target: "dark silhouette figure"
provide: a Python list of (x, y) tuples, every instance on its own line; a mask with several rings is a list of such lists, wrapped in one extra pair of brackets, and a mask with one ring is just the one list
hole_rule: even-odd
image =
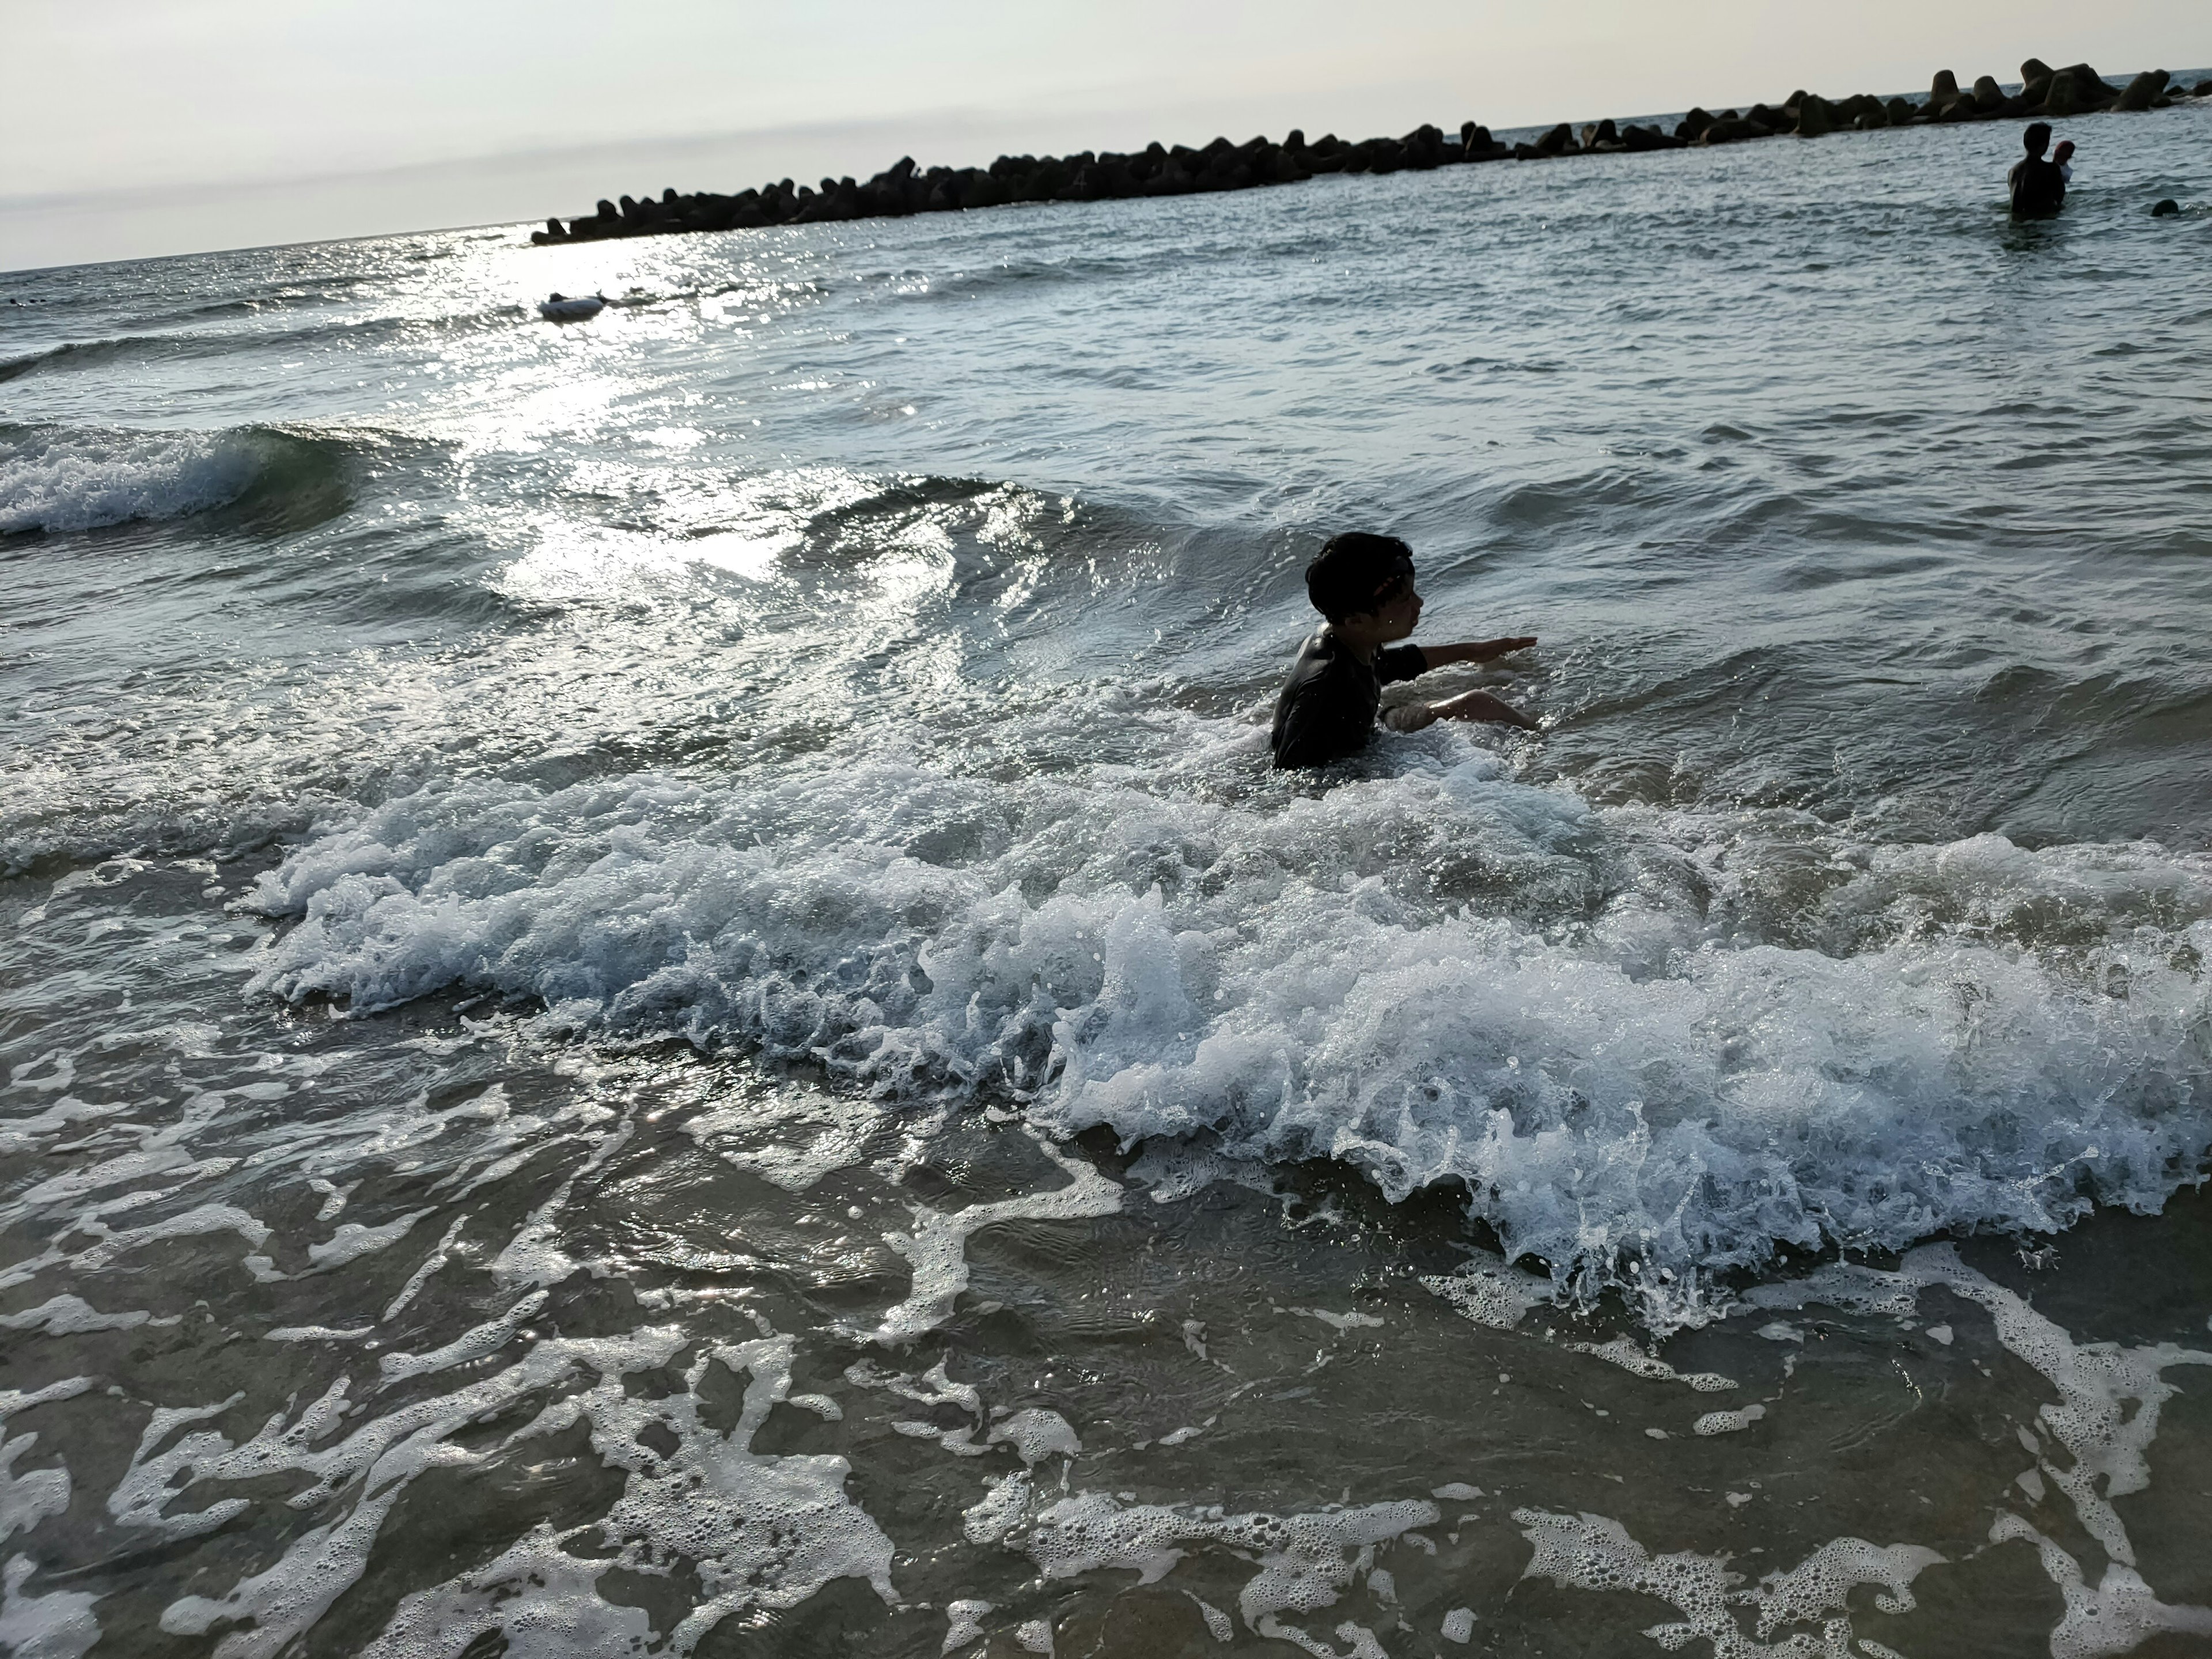
[(2066, 180), (2061, 167), (2045, 158), (2052, 131), (2047, 123), (2037, 122), (2027, 127), (2022, 137), (2026, 155), (2013, 166), (2008, 175), (2012, 216), (2016, 219), (2051, 217), (2059, 211), (2065, 198)]

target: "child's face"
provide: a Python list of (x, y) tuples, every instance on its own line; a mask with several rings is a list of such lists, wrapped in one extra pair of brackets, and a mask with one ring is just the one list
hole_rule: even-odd
[(1372, 613), (1378, 635), (1383, 641), (1403, 640), (1413, 631), (1424, 604), (1411, 575), (1407, 575), (1378, 600)]

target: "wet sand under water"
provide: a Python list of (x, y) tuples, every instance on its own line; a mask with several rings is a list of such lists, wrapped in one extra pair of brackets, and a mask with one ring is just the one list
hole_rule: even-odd
[[(627, 1052), (548, 1041), (491, 1005), (434, 998), (374, 1018), (224, 1000), (268, 925), (213, 908), (235, 871), (193, 860), (15, 884), (7, 920), (25, 947), (6, 987), (5, 1434), (0, 1523), (14, 1532), (0, 1630), (21, 1651), (135, 1653), (936, 1655), (958, 1635), (970, 1654), (1644, 1654), (1705, 1640), (1717, 1654), (2201, 1653), (2212, 1581), (2202, 1520), (2212, 1481), (2212, 1201), (2185, 1190), (2155, 1218), (2105, 1213), (2042, 1249), (1976, 1238), (1861, 1263), (1800, 1259), (1724, 1319), (1655, 1345), (1614, 1306), (1581, 1315), (1549, 1304), (1550, 1283), (1503, 1264), (1443, 1189), (1393, 1206), (1340, 1164), (1239, 1165), (1191, 1145), (1050, 1146), (999, 1108), (892, 1109), (672, 1044)], [(182, 997), (207, 1018), (142, 1020)]]

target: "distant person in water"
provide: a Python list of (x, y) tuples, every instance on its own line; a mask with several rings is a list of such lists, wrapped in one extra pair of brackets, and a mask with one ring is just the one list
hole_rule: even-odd
[[(1304, 573), (1310, 599), (1327, 623), (1304, 642), (1277, 702), (1270, 742), (1277, 769), (1312, 768), (1340, 760), (1366, 746), (1376, 722), (1382, 684), (1416, 678), (1432, 669), (1460, 662), (1486, 662), (1537, 643), (1532, 635), (1424, 647), (1399, 642), (1412, 634), (1422, 611), (1410, 548), (1399, 538), (1351, 532), (1332, 538)], [(1440, 702), (1407, 703), (1391, 710), (1386, 722), (1395, 731), (1414, 732), (1442, 718), (1500, 723), (1534, 732), (1540, 728), (1530, 718), (1487, 692), (1472, 690)]]
[(2052, 160), (2064, 182), (2070, 185), (2073, 175), (2071, 162), (2076, 147), (2072, 140), (2059, 142), (2052, 154)]
[(2065, 198), (2067, 178), (2059, 166), (2045, 158), (2045, 153), (2050, 143), (2051, 130), (2047, 123), (2037, 122), (2027, 127), (2022, 137), (2026, 155), (2013, 166), (2008, 176), (2012, 215), (2015, 218), (2047, 217), (2058, 213)]

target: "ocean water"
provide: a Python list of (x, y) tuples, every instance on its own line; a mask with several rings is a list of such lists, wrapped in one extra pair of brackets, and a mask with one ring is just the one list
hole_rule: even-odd
[[(0, 1645), (27, 1656), (1124, 1655), (2172, 1655), (2212, 1651), (2212, 1210), (2198, 1194), (2212, 1140), (2212, 186), (2203, 106), (2078, 122), (2075, 193), (2056, 223), (2008, 222), (2006, 125), (1316, 182), (1286, 190), (532, 250), (519, 227), (9, 275), (0, 321)], [(1355, 526), (1414, 544), (1432, 640), (1532, 632), (1535, 651), (1430, 684), (1490, 686), (1540, 716), (1542, 736), (1439, 725), (1316, 777), (1268, 771), (1266, 716), (1310, 613), (1298, 573), (1327, 535)], [(550, 289), (611, 297), (588, 324), (539, 321)]]

